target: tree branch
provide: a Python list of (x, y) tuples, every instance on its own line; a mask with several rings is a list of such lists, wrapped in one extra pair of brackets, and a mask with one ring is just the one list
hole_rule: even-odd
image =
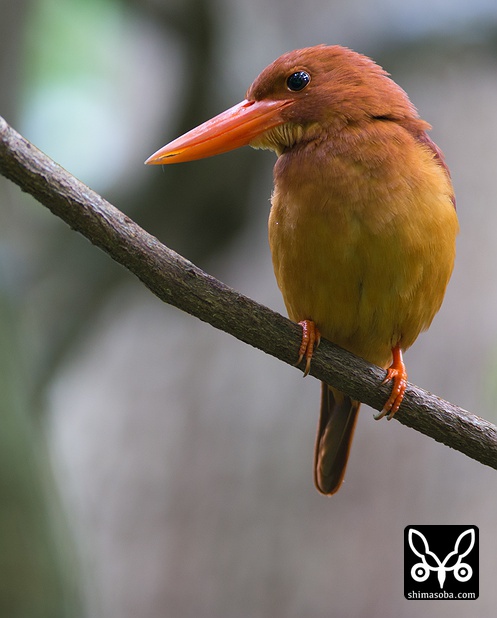
[[(54, 162), (17, 133), (0, 116), (0, 172), (41, 203), (134, 274), (160, 299), (289, 364), (294, 364), (301, 337), (300, 327), (282, 316), (235, 291), (202, 271), (193, 264), (165, 246), (125, 215)], [(482, 419), (409, 383), (401, 408), (395, 416), (398, 421), (447, 445), (482, 463), (497, 469), (497, 427)], [(322, 341), (313, 358), (311, 374), (379, 411), (390, 393), (391, 386), (382, 384), (386, 372), (327, 341)]]

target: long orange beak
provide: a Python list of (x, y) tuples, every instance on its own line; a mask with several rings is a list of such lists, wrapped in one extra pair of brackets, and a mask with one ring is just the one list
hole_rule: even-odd
[(293, 100), (265, 100), (259, 101), (245, 100), (200, 125), (161, 148), (145, 161), (146, 164), (164, 164), (184, 162), (203, 158), (223, 153), (248, 144), (255, 138), (267, 130), (284, 123), (281, 112), (286, 107), (292, 104)]

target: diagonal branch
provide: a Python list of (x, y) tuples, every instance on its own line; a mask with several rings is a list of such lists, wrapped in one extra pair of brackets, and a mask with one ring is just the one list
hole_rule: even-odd
[[(289, 364), (294, 364), (301, 337), (300, 327), (282, 316), (235, 291), (202, 271), (193, 264), (165, 246), (117, 209), (54, 162), (17, 133), (0, 116), (0, 172), (34, 197), (74, 229), (79, 232), (134, 274), (160, 299)], [(482, 463), (497, 469), (497, 427), (482, 419), (413, 385), (408, 385), (403, 403), (395, 418), (402, 423), (443, 443)], [(390, 385), (381, 385), (386, 372), (324, 340), (313, 357), (311, 374), (376, 409), (381, 409), (390, 392)]]

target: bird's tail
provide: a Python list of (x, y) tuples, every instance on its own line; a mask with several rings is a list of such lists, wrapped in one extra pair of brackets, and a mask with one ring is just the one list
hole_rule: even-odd
[(330, 495), (338, 491), (343, 480), (360, 404), (360, 402), (354, 400), (323, 382), (320, 416), (315, 447), (315, 483), (317, 488), (321, 493)]

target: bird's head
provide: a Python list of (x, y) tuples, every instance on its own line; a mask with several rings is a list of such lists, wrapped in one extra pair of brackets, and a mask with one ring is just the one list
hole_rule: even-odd
[(166, 145), (147, 159), (146, 164), (165, 164), (195, 160), (229, 151), (245, 145), (274, 150), (278, 155), (302, 141), (312, 141), (326, 134), (330, 139), (345, 126), (373, 118), (388, 119), (401, 122), (418, 119), (417, 112), (404, 91), (388, 77), (386, 72), (369, 58), (344, 47), (321, 45), (285, 53), (262, 71), (247, 91), (245, 100)]

